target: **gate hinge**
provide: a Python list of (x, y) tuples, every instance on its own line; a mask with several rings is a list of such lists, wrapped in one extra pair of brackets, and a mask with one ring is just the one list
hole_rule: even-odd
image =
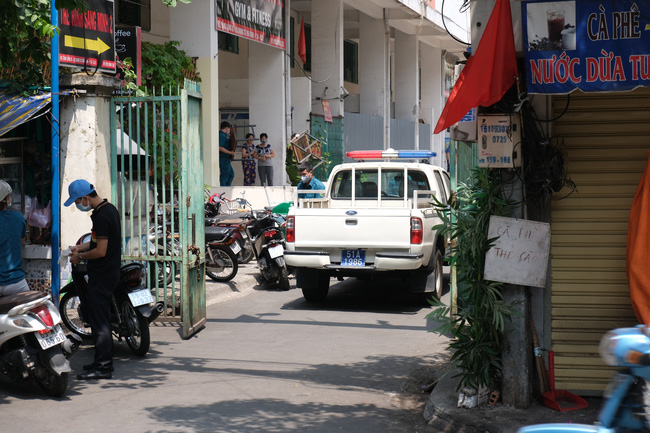
[(186, 207), (188, 207), (189, 209), (191, 201), (191, 196), (187, 196), (186, 199)]

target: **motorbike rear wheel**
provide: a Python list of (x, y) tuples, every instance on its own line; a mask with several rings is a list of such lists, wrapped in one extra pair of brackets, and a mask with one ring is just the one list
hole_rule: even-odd
[(290, 289), (290, 284), (287, 269), (283, 268), (281, 272), (279, 283), (280, 288), (282, 291), (286, 291)]
[(36, 381), (39, 387), (48, 395), (54, 397), (60, 397), (64, 394), (68, 387), (68, 373), (62, 373), (60, 376), (47, 369), (44, 368), (44, 377), (37, 377)]
[(138, 356), (145, 356), (150, 348), (150, 334), (149, 323), (147, 319), (134, 309), (129, 300), (125, 300), (122, 304), (122, 316), (130, 335), (125, 335), (125, 339), (128, 346), (132, 353)]
[[(91, 330), (90, 326), (86, 326), (81, 314), (80, 307), (81, 302), (78, 296), (72, 292), (67, 291), (60, 300), (59, 307), (59, 312), (64, 325), (70, 331), (84, 339), (89, 340), (92, 338)], [(61, 290), (65, 292), (65, 288)]]
[[(236, 275), (238, 271), (238, 265), (237, 260), (230, 248), (223, 246), (209, 246), (214, 264), (212, 265), (216, 267), (215, 271), (208, 271), (207, 268), (209, 263), (206, 263), (206, 275), (214, 281), (225, 282), (232, 280)], [(206, 254), (206, 262), (210, 261), (210, 254)]]
[(252, 245), (249, 240), (247, 240), (239, 255), (237, 260), (239, 264), (246, 264), (250, 262), (254, 257), (254, 253)]

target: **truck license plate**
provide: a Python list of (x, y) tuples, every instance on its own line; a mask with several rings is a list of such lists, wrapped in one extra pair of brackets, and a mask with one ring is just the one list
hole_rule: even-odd
[(46, 350), (52, 347), (60, 344), (66, 340), (66, 336), (62, 329), (61, 325), (57, 325), (55, 328), (44, 333), (36, 332), (35, 335), (42, 349)]
[(365, 266), (365, 250), (342, 250), (341, 259), (341, 265), (346, 266)]
[(153, 297), (149, 289), (136, 290), (138, 291), (129, 292), (128, 295), (130, 299), (133, 306), (136, 307), (143, 305), (148, 304), (154, 301)]

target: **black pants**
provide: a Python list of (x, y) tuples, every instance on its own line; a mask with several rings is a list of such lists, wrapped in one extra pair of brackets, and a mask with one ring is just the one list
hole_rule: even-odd
[(118, 272), (111, 275), (95, 275), (89, 273), (87, 292), (83, 296), (80, 292), (80, 298), (83, 306), (82, 313), (90, 325), (95, 349), (94, 363), (100, 370), (105, 369), (112, 369), (113, 351), (113, 343), (110, 319), (110, 315), (113, 292), (117, 286), (120, 274)]

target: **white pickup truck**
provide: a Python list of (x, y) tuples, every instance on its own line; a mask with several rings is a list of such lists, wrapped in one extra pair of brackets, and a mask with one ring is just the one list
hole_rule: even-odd
[(296, 269), (296, 282), (308, 302), (323, 301), (327, 296), (331, 277), (341, 278), (349, 276), (377, 278), (400, 277), (402, 288), (426, 297), (433, 293), (439, 298), (442, 293), (442, 261), (447, 243), (431, 229), (440, 222), (432, 196), (445, 205), (450, 194), (448, 173), (440, 167), (421, 163), (383, 160), (379, 161), (345, 163), (334, 167), (322, 198), (303, 199), (296, 197), (287, 217), (285, 262)]

